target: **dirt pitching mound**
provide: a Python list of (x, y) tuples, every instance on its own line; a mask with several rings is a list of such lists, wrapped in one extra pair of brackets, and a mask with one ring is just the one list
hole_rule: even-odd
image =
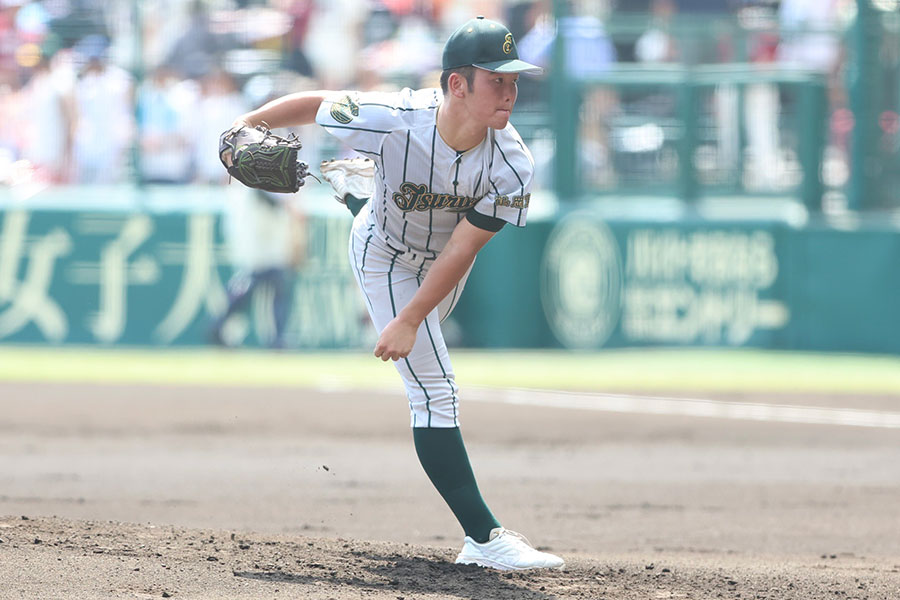
[(135, 598), (307, 598), (343, 600), (361, 598), (404, 600), (419, 598), (540, 600), (562, 598), (637, 600), (674, 598), (779, 599), (815, 600), (828, 598), (895, 599), (900, 588), (900, 565), (880, 564), (854, 557), (826, 556), (811, 564), (786, 563), (764, 564), (757, 557), (657, 555), (651, 564), (636, 556), (568, 557), (566, 570), (505, 573), (452, 564), (456, 550), (416, 545), (193, 529), (144, 524), (67, 520), (56, 518), (4, 517), (0, 521), (0, 595), (5, 598), (78, 599)]

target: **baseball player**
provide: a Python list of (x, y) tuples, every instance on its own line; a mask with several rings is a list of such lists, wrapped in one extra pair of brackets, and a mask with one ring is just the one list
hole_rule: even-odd
[[(374, 179), (372, 196), (354, 219), (349, 246), (349, 259), (379, 337), (373, 353), (384, 361), (393, 360), (406, 388), (417, 455), (427, 475), (451, 509), (467, 535), (456, 562), (506, 570), (563, 567), (562, 558), (533, 549), (523, 536), (502, 527), (485, 503), (479, 491), (460, 433), (459, 391), (439, 324), (455, 306), (478, 251), (505, 225), (525, 226), (533, 175), (533, 158), (509, 120), (516, 99), (518, 74), (541, 70), (519, 59), (514, 38), (503, 24), (480, 17), (466, 23), (450, 36), (443, 50), (441, 88), (388, 92), (319, 91), (284, 96), (238, 118), (233, 127), (288, 127), (315, 122), (372, 162)], [(339, 177), (326, 176), (344, 199)]]

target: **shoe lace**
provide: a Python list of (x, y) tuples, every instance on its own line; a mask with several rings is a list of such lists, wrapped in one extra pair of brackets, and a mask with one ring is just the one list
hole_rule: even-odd
[(523, 535), (517, 532), (503, 528), (502, 527), (500, 532), (499, 532), (497, 538), (501, 535), (507, 535), (512, 537), (523, 543), (529, 547), (533, 549), (533, 547), (527, 538)]

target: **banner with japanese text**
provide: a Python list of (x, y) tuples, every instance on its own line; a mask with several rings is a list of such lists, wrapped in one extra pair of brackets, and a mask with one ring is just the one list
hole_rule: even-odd
[[(477, 347), (592, 349), (643, 346), (712, 346), (899, 353), (900, 345), (900, 230), (889, 224), (869, 224), (847, 229), (817, 223), (793, 226), (781, 221), (701, 220), (659, 221), (604, 218), (593, 212), (579, 212), (532, 221), (525, 229), (505, 228), (480, 252), (460, 302), (443, 327), (448, 344)], [(224, 311), (239, 272), (221, 211), (28, 209), (9, 206), (0, 211), (0, 343), (167, 346), (208, 344), (210, 324)], [(291, 297), (283, 347), (298, 349), (371, 349), (375, 335), (348, 263), (349, 213), (307, 214), (302, 219), (302, 259), (290, 267)], [(272, 295), (263, 287), (244, 308), (227, 321), (223, 333), (228, 345), (270, 346), (273, 328)]]
[(676, 220), (623, 218), (589, 210), (578, 210), (550, 220), (529, 222), (527, 228), (501, 232), (480, 254), (454, 315), (464, 332), (462, 344), (475, 347), (561, 347), (575, 350), (651, 346), (701, 346), (900, 353), (900, 227), (885, 221), (859, 222), (853, 228), (820, 221), (792, 224), (782, 220), (703, 219), (695, 213)]
[[(227, 300), (227, 286), (233, 272), (221, 225), (221, 216), (215, 212), (120, 212), (10, 209), (0, 213), (0, 342), (75, 344), (181, 345), (205, 344), (211, 320), (224, 311)], [(304, 238), (303, 261), (298, 265), (291, 282), (293, 289), (286, 341), (292, 347), (341, 348), (358, 346), (372, 336), (367, 326), (365, 311), (346, 261), (346, 242), (350, 220), (337, 218), (310, 219)], [(264, 344), (272, 311), (266, 311), (264, 293), (229, 325), (231, 344)]]

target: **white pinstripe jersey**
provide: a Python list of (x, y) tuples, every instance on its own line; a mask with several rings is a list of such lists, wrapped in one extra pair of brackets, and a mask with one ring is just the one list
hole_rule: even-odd
[(533, 158), (514, 127), (509, 123), (504, 130), (490, 130), (481, 144), (461, 154), (444, 142), (437, 130), (436, 115), (443, 96), (440, 89), (406, 90), (395, 92), (339, 92), (321, 103), (315, 121), (356, 151), (376, 162), (375, 192), (368, 204), (378, 235), (393, 249), (433, 259), (446, 244), (454, 228), (470, 209), (520, 227), (525, 225), (534, 170)]

